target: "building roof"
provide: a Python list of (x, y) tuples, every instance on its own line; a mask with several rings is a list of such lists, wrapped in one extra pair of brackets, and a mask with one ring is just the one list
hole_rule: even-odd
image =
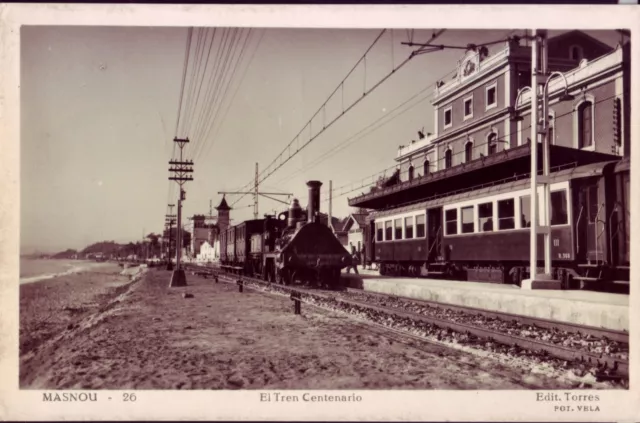
[(353, 213), (348, 216), (344, 223), (342, 230), (346, 231), (350, 230), (353, 225), (353, 221), (357, 224), (360, 229), (364, 229), (366, 226), (366, 217), (369, 215), (366, 213)]
[(578, 36), (597, 46), (606, 51), (610, 51), (614, 49), (610, 46), (582, 31), (578, 30), (573, 30), (558, 35), (550, 38), (546, 41), (550, 44), (563, 40), (565, 38), (572, 36)]
[(221, 210), (229, 210), (232, 208), (230, 207), (229, 207), (227, 203), (224, 194), (223, 197), (220, 203), (216, 208), (216, 210), (220, 211)]
[[(446, 193), (466, 188), (470, 186), (487, 183), (507, 178), (530, 168), (531, 149), (529, 143), (501, 151), (495, 154), (483, 157), (445, 169), (439, 170), (427, 175), (367, 193), (348, 200), (351, 207), (362, 207), (379, 210), (430, 197), (434, 195)], [(587, 151), (556, 145), (550, 145), (550, 151), (551, 167), (573, 164), (579, 166), (595, 162), (611, 160), (617, 157), (607, 154)], [(542, 157), (540, 144), (538, 143), (538, 155), (540, 168)]]

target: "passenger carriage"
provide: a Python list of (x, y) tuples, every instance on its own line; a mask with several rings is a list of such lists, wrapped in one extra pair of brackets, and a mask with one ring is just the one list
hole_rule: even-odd
[[(412, 204), (372, 213), (368, 219), (368, 227), (365, 233), (369, 261), (378, 262), (382, 275), (435, 276), (478, 281), (520, 284), (528, 275), (531, 218), (530, 213), (530, 179), (514, 177), (507, 180), (496, 181), (477, 187), (434, 197)], [(551, 174), (550, 224), (552, 265), (554, 276), (561, 281), (564, 288), (628, 289), (629, 275), (629, 159), (594, 163), (557, 170)], [(538, 258), (544, 258), (544, 234), (538, 233)], [(541, 202), (538, 217), (545, 216)], [(538, 195), (543, 195), (542, 187), (538, 187)]]

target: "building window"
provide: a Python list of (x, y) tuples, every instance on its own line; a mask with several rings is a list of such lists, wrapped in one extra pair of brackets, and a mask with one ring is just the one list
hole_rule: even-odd
[(430, 164), (429, 160), (425, 160), (424, 163), (423, 168), (424, 166), (424, 176), (425, 176), (429, 175), (430, 171)]
[(417, 238), (421, 238), (425, 237), (426, 230), (425, 219), (425, 215), (417, 215), (416, 218), (416, 236)]
[(451, 106), (445, 109), (444, 110), (444, 129), (446, 129), (452, 126), (452, 108)]
[(488, 136), (487, 141), (487, 154), (490, 155), (495, 154), (497, 151), (497, 134), (493, 132)]
[(572, 60), (582, 60), (584, 57), (584, 53), (582, 47), (577, 45), (571, 45), (569, 51), (569, 58)]
[(584, 101), (577, 107), (577, 116), (578, 148), (587, 148), (593, 146), (593, 103), (590, 101)]
[(479, 232), (488, 232), (493, 231), (493, 203), (484, 203), (478, 205), (478, 214)]
[(550, 198), (551, 206), (551, 225), (561, 225), (569, 223), (568, 222), (567, 203), (566, 190), (551, 192)]
[(464, 118), (462, 119), (466, 120), (469, 119), (473, 117), (473, 96), (466, 98), (463, 101), (463, 114)]
[(498, 230), (515, 229), (515, 222), (514, 218), (515, 214), (515, 204), (513, 199), (507, 199), (498, 201)]
[(473, 158), (473, 142), (469, 141), (465, 144), (465, 162), (470, 162)]
[(468, 206), (470, 207), (465, 207), (461, 208), (461, 233), (474, 233), (474, 215), (473, 206)]
[(452, 167), (452, 150), (449, 148), (445, 153), (445, 168), (449, 168)]
[(408, 239), (412, 239), (413, 237), (413, 217), (406, 217), (405, 220), (405, 238)]
[(408, 170), (408, 175), (409, 181), (412, 181), (414, 178), (414, 169), (413, 165), (411, 165)]
[(392, 221), (390, 220), (385, 222), (385, 241), (389, 241), (393, 239), (392, 234), (393, 236), (392, 225)]
[(497, 107), (497, 83), (495, 83), (491, 85), (486, 87), (486, 92), (485, 90), (486, 98), (486, 110), (496, 107)]
[(383, 223), (381, 222), (376, 222), (376, 240), (379, 241), (383, 241)]

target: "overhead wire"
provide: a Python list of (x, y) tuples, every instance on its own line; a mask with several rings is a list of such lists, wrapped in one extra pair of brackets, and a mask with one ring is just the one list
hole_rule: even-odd
[[(203, 136), (203, 140), (209, 140), (209, 137), (214, 128), (216, 128), (213, 138), (207, 143), (203, 147), (199, 153), (199, 156), (206, 157), (215, 142), (217, 134), (219, 130), (221, 122), (223, 122), (234, 99), (239, 86), (241, 85), (238, 84), (231, 99), (227, 104), (227, 108), (222, 116), (222, 119), (218, 120), (218, 117), (225, 101), (229, 89), (233, 84), (235, 75), (237, 74), (238, 67), (243, 60), (249, 40), (252, 34), (250, 29), (249, 29), (244, 39), (244, 41), (237, 59), (235, 60), (229, 81), (225, 88), (220, 101), (217, 106), (215, 115), (208, 126), (207, 130)], [(240, 84), (244, 78), (244, 73), (240, 80)], [(245, 73), (246, 75), (246, 70), (251, 62), (245, 69)]]
[[(387, 171), (394, 169), (394, 170), (399, 168), (399, 164), (397, 163), (389, 167), (370, 176), (361, 179), (360, 181), (369, 180), (371, 177), (372, 181), (367, 183), (362, 182), (361, 185), (336, 195), (332, 195), (333, 199), (337, 198), (358, 190), (369, 187), (377, 183), (377, 180), (372, 180), (376, 177), (385, 176)], [(506, 142), (505, 139), (512, 136), (517, 136), (522, 133), (525, 134), (531, 131), (531, 124), (528, 126), (508, 133), (503, 136), (502, 139), (496, 141)], [(575, 112), (573, 108), (569, 111), (555, 116), (553, 121), (557, 121), (564, 118), (571, 117)], [(598, 100), (593, 103), (594, 106), (603, 102), (617, 98), (620, 94), (615, 94), (608, 97)], [(464, 149), (458, 152), (453, 154), (452, 157), (456, 155), (465, 154)], [(347, 187), (356, 183), (355, 181), (354, 183), (345, 185), (336, 189), (337, 190)], [(623, 95), (630, 93), (626, 91), (621, 94)], [(487, 145), (486, 143), (477, 145), (480, 146)], [(445, 159), (440, 157), (439, 161), (443, 161)], [(328, 201), (326, 198), (322, 201)]]
[[(196, 152), (196, 157), (200, 158), (203, 151), (206, 146), (211, 144), (206, 142), (213, 126), (218, 122), (217, 117), (219, 116), (220, 110), (226, 98), (228, 90), (232, 83), (236, 74), (237, 68), (246, 48), (248, 38), (250, 34), (246, 33), (243, 44), (242, 39), (243, 35), (241, 30), (239, 34), (233, 34), (238, 37), (237, 42), (235, 36), (232, 41), (232, 45), (225, 59), (225, 69), (221, 80), (223, 85), (219, 90), (219, 99), (212, 110), (212, 115), (204, 127), (200, 136), (203, 141)], [(236, 52), (241, 42), (242, 46), (239, 52), (236, 56)]]
[[(357, 133), (344, 140), (343, 143), (352, 140), (345, 145), (339, 144), (333, 149), (326, 152), (319, 158), (318, 158), (311, 163), (297, 170), (296, 172), (302, 171), (313, 167), (319, 164), (318, 160), (323, 161), (362, 138), (380, 128), (399, 116), (421, 103), (431, 98), (435, 95), (435, 90), (430, 93), (427, 97), (421, 99), (417, 102), (388, 121), (381, 124), (374, 128), (366, 134), (354, 139), (352, 138), (357, 136), (362, 132), (377, 123), (381, 120), (386, 118), (392, 113), (431, 87), (438, 81), (444, 80), (448, 76), (457, 72), (456, 68), (439, 78), (437, 78), (416, 94), (395, 108), (388, 114), (371, 123)], [(482, 44), (483, 45), (492, 45), (507, 41), (512, 34), (518, 30), (511, 30), (501, 36), (500, 40)], [(332, 192), (337, 190), (340, 188), (333, 188)], [(351, 183), (344, 185), (347, 186), (353, 184)], [(294, 177), (295, 174), (289, 175)]]
[[(327, 124), (323, 125), (322, 129), (312, 136), (311, 127), (313, 120), (326, 105), (330, 101), (332, 96), (341, 88), (348, 77), (356, 68), (358, 64), (366, 60), (366, 56), (384, 33), (384, 29), (357, 62), (347, 75), (338, 85), (332, 93), (300, 131), (289, 143), (281, 153), (259, 174), (258, 183), (262, 182), (285, 164), (300, 151), (313, 141), (349, 111), (358, 104), (370, 93), (383, 83), (397, 71), (407, 63), (416, 55), (413, 51), (410, 56), (397, 66), (388, 74), (363, 93), (363, 95), (357, 99)], [(309, 126), (310, 134), (309, 140), (299, 147), (291, 154), (290, 148), (293, 143), (299, 141), (299, 137)], [(431, 41), (440, 36), (446, 30), (441, 30), (433, 34)], [(280, 164), (270, 171), (268, 170), (280, 159)], [(247, 194), (242, 194), (232, 205), (241, 200)], [(288, 157), (283, 160), (284, 154), (288, 151), (289, 153)], [(241, 190), (248, 186), (251, 186), (251, 182), (244, 186)]]

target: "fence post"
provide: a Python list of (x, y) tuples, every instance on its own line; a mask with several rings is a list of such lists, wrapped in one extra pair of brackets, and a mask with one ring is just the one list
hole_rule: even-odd
[(292, 291), (290, 297), (291, 300), (294, 301), (294, 314), (299, 315), (301, 314), (301, 295), (300, 293), (296, 291)]
[(239, 288), (239, 292), (242, 293), (243, 291), (243, 283), (242, 279), (238, 279), (237, 282), (237, 284)]
[(215, 283), (218, 283), (218, 275), (217, 273), (213, 273), (215, 274), (213, 275)]

